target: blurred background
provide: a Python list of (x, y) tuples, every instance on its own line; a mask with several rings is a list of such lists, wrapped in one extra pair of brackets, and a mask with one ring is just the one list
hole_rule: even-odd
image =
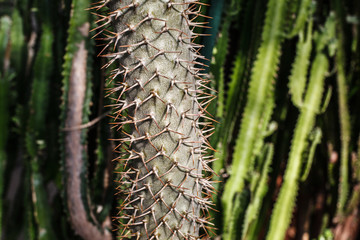
[[(356, 0), (253, 0), (204, 0), (200, 12), (210, 18), (199, 15), (196, 21), (207, 22), (210, 27), (195, 30), (202, 35), (194, 40), (203, 45), (202, 53), (208, 60), (204, 72), (209, 74), (216, 98), (207, 109), (216, 121), (214, 134), (209, 139), (215, 150), (212, 167), (215, 172), (213, 179), (217, 193), (212, 197), (216, 211), (210, 212), (214, 228), (207, 231), (211, 239), (292, 239), (351, 240), (359, 239), (360, 161), (360, 3)], [(33, 239), (115, 239), (117, 228), (112, 219), (117, 213), (117, 171), (122, 166), (111, 160), (116, 157), (110, 140), (120, 134), (109, 127), (108, 107), (112, 100), (105, 98), (105, 79), (111, 69), (102, 69), (107, 59), (97, 57), (103, 46), (96, 40), (97, 14), (105, 14), (102, 10), (86, 10), (95, 4), (89, 0), (0, 0), (0, 234), (2, 240)]]

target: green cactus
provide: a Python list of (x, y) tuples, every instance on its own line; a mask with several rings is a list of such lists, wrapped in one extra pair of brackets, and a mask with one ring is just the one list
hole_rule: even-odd
[[(324, 88), (325, 77), (327, 73), (329, 66), (328, 60), (325, 55), (321, 52), (327, 43), (326, 38), (326, 33), (319, 36), (317, 43), (317, 53), (312, 66), (311, 69), (310, 77), (305, 96), (302, 104), (300, 108), (300, 113), (293, 137), (289, 158), (284, 177), (284, 181), (280, 190), (271, 219), (269, 232), (267, 236), (268, 240), (284, 239), (286, 230), (290, 222), (298, 190), (298, 186), (301, 176), (302, 158), (307, 146), (307, 139), (315, 123), (316, 115), (321, 112), (321, 105), (322, 95)], [(302, 92), (305, 89), (299, 88), (298, 90)], [(310, 171), (306, 168), (305, 175), (306, 177), (306, 171)], [(298, 44), (302, 44), (301, 40)], [(297, 96), (301, 95), (298, 92)], [(299, 61), (296, 59), (295, 63)], [(297, 103), (298, 99), (294, 102)]]
[(314, 124), (316, 113), (319, 108), (322, 94), (325, 75), (328, 68), (328, 62), (324, 54), (319, 53), (316, 58), (313, 65), (308, 89), (305, 98), (304, 104), (301, 111), (295, 131), (289, 158), (289, 162), (285, 173), (284, 182), (281, 188), (272, 216), (270, 228), (267, 238), (270, 240), (283, 239), (291, 218), (292, 210), (295, 203), (300, 175), (302, 155), (305, 149), (307, 136), (310, 132)]
[(273, 108), (272, 99), (272, 86), (276, 72), (276, 67), (279, 61), (280, 53), (280, 48), (283, 37), (283, 33), (281, 31), (283, 24), (284, 15), (286, 11), (285, 5), (285, 1), (269, 1), (266, 15), (264, 28), (262, 36), (262, 42), (255, 62), (253, 68), (248, 90), (247, 101), (242, 120), (239, 135), (236, 141), (236, 145), (234, 150), (233, 161), (230, 173), (230, 177), (225, 185), (224, 192), (222, 198), (222, 202), (224, 210), (224, 239), (230, 239), (233, 234), (230, 225), (237, 217), (233, 211), (235, 195), (242, 192), (245, 186), (245, 180), (248, 173), (251, 163), (254, 158), (254, 150), (261, 140), (259, 137), (263, 134), (262, 130), (268, 125)]
[(122, 163), (125, 169), (121, 174), (120, 193), (125, 199), (120, 208), (122, 213), (119, 217), (120, 226), (119, 237), (135, 236), (139, 239), (199, 239), (202, 234), (207, 234), (207, 214), (209, 202), (208, 196), (203, 197), (203, 192), (211, 191), (211, 186), (207, 178), (203, 176), (203, 170), (211, 171), (207, 164), (213, 159), (205, 154), (210, 147), (207, 141), (207, 135), (211, 134), (212, 128), (208, 122), (200, 122), (202, 118), (210, 119), (206, 115), (206, 107), (213, 96), (205, 91), (207, 81), (194, 64), (200, 64), (195, 58), (202, 58), (198, 53), (201, 46), (192, 41), (199, 35), (194, 32), (195, 27), (201, 27), (203, 23), (194, 22), (192, 18), (199, 15), (198, 2), (181, 0), (171, 1), (159, 1), (141, 0), (131, 1), (105, 0), (92, 9), (100, 9), (106, 6), (109, 10), (99, 20), (101, 31), (105, 37), (101, 38), (106, 44), (101, 54), (109, 60), (105, 67), (118, 63), (119, 67), (112, 71), (108, 81), (115, 85), (109, 91), (114, 101), (113, 105), (113, 127), (122, 131), (122, 137), (113, 140), (119, 142), (116, 148), (120, 155), (116, 160)]
[(341, 133), (340, 137), (341, 139), (341, 151), (340, 155), (341, 161), (340, 173), (339, 186), (339, 193), (337, 215), (342, 216), (344, 212), (348, 198), (349, 192), (349, 155), (350, 149), (351, 131), (350, 116), (348, 104), (348, 88), (346, 85), (347, 81), (346, 64), (345, 45), (344, 24), (345, 20), (344, 7), (340, 0), (334, 1), (335, 10), (335, 14), (336, 24), (334, 28), (336, 28), (336, 35), (338, 40), (336, 44), (337, 49), (335, 59), (337, 67), (337, 76), (338, 96), (339, 114), (339, 118)]
[(100, 239), (107, 240), (111, 239), (111, 234), (102, 224), (93, 212), (93, 203), (90, 198), (85, 197), (89, 192), (89, 187), (87, 176), (87, 169), (88, 163), (86, 147), (87, 141), (86, 137), (87, 129), (82, 129), (81, 124), (88, 121), (90, 113), (90, 105), (92, 93), (91, 88), (91, 67), (92, 61), (87, 60), (93, 43), (89, 37), (90, 23), (90, 13), (84, 10), (89, 4), (89, 0), (72, 1), (72, 12), (69, 25), (68, 34), (68, 43), (66, 48), (65, 61), (63, 67), (63, 99), (61, 121), (63, 131), (61, 135), (61, 145), (63, 149), (63, 173), (65, 189), (64, 193), (69, 217), (71, 223), (78, 235), (85, 239)]

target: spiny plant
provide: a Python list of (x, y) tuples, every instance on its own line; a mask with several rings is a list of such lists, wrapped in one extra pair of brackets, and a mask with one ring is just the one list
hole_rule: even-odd
[(97, 11), (101, 9), (104, 13), (96, 13), (99, 17), (98, 35), (103, 35), (99, 39), (106, 42), (99, 55), (108, 59), (105, 68), (117, 64), (108, 78), (108, 94), (113, 101), (112, 127), (121, 132), (121, 137), (113, 140), (119, 143), (115, 150), (119, 155), (116, 159), (121, 166), (118, 190), (121, 197), (118, 220), (120, 226), (118, 230), (120, 238), (135, 237), (139, 239), (198, 239), (207, 234), (208, 225), (209, 193), (213, 190), (208, 175), (204, 176), (203, 171), (212, 172), (208, 164), (213, 158), (206, 153), (211, 147), (207, 140), (213, 129), (211, 121), (203, 123), (202, 119), (209, 119), (206, 109), (213, 96), (208, 91), (206, 76), (202, 73), (201, 64), (195, 59), (204, 59), (199, 53), (201, 46), (194, 41), (200, 34), (195, 32), (195, 28), (204, 26), (206, 22), (195, 22), (196, 17), (200, 16), (202, 3), (192, 0), (135, 0), (129, 1), (105, 0), (100, 2), (92, 9)]
[(240, 195), (245, 186), (245, 182), (247, 174), (256, 153), (255, 148), (261, 149), (263, 144), (262, 140), (267, 130), (274, 106), (272, 85), (276, 71), (276, 67), (279, 61), (280, 49), (282, 38), (281, 30), (284, 22), (285, 6), (285, 1), (269, 1), (265, 20), (265, 24), (262, 36), (262, 42), (253, 68), (249, 87), (247, 104), (244, 111), (239, 136), (236, 142), (232, 166), (230, 177), (225, 185), (222, 200), (224, 211), (224, 239), (232, 239), (235, 237), (237, 218), (238, 214), (233, 210), (235, 203), (236, 195)]
[[(301, 98), (300, 109), (300, 113), (292, 141), (292, 145), (289, 156), (289, 161), (285, 172), (284, 179), (279, 195), (276, 202), (270, 225), (270, 229), (266, 239), (283, 239), (290, 221), (292, 210), (296, 200), (298, 186), (298, 182), (300, 178), (302, 162), (302, 155), (307, 147), (307, 138), (311, 131), (315, 123), (316, 114), (321, 111), (321, 101), (325, 78), (328, 68), (328, 61), (325, 55), (321, 52), (324, 48), (318, 47), (316, 56), (311, 69), (310, 79), (304, 99), (303, 101)], [(311, 38), (311, 32), (308, 30), (308, 38)], [(320, 39), (318, 45), (323, 44)], [(303, 44), (300, 40), (299, 45)], [(279, 222), (283, 223), (279, 226)], [(298, 95), (302, 96), (299, 92)], [(310, 24), (309, 30), (312, 24)], [(304, 89), (300, 89), (301, 92)]]
[(90, 0), (81, 0), (72, 2), (72, 9), (70, 17), (68, 32), (68, 43), (66, 47), (66, 54), (64, 55), (63, 76), (63, 87), (61, 123), (62, 127), (60, 142), (62, 150), (63, 178), (65, 187), (63, 195), (66, 200), (66, 208), (70, 222), (78, 235), (85, 239), (98, 239), (107, 240), (111, 239), (111, 235), (103, 225), (100, 219), (95, 219), (92, 207), (96, 204), (89, 198), (82, 197), (89, 193), (88, 180), (85, 175), (88, 174), (87, 168), (86, 139), (87, 130), (81, 127), (82, 122), (88, 119), (90, 113), (91, 85), (91, 74), (92, 60), (87, 58), (92, 53), (85, 47), (93, 45), (89, 37), (90, 19), (90, 14), (82, 14), (85, 8), (89, 6)]
[[(101, 2), (90, 7), (91, 0), (34, 1), (24, 0), (0, 0), (0, 239), (69, 239), (73, 240), (112, 239), (110, 215), (114, 216), (115, 232), (119, 238), (146, 239), (195, 239), (203, 236), (207, 239), (317, 239), (338, 240), (359, 238), (360, 174), (360, 113), (358, 105), (360, 101), (360, 1), (278, 0), (203, 0), (210, 6), (201, 5), (193, 0), (96, 0)], [(212, 124), (217, 128), (209, 141), (217, 150), (212, 168), (216, 175), (212, 199), (218, 212), (209, 211), (212, 219), (207, 219), (205, 202), (200, 193), (201, 184), (209, 184), (200, 177), (200, 168), (206, 168), (212, 157), (199, 156), (209, 150), (204, 136), (211, 133)], [(211, 73), (211, 87), (217, 91), (217, 98), (207, 107), (214, 91), (205, 88), (206, 96), (197, 88), (207, 82), (192, 74)], [(209, 15), (209, 28), (193, 30), (202, 20), (201, 14)], [(210, 68), (195, 62), (208, 63), (198, 55), (196, 43), (205, 46), (199, 51), (211, 61)], [(207, 111), (220, 124), (199, 122)], [(200, 230), (209, 220), (216, 226), (215, 233)], [(109, 110), (103, 105), (110, 105), (115, 109), (111, 119), (103, 117)], [(98, 29), (91, 11), (84, 10), (93, 7), (93, 12), (100, 17)], [(196, 124), (207, 127), (208, 133), (201, 133)], [(197, 38), (191, 31), (201, 32), (202, 36)], [(116, 142), (107, 139), (121, 140), (113, 153)], [(112, 70), (107, 86), (104, 80)], [(195, 70), (197, 65), (206, 70)], [(95, 43), (105, 44), (97, 48)], [(111, 121), (114, 129), (108, 128)], [(211, 37), (201, 37), (209, 33)]]

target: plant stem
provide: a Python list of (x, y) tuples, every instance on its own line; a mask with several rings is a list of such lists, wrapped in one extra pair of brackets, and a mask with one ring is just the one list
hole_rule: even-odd
[(266, 239), (269, 240), (275, 240), (284, 239), (285, 233), (290, 221), (297, 194), (299, 177), (302, 164), (302, 156), (307, 144), (307, 138), (314, 124), (316, 114), (319, 110), (322, 95), (325, 76), (328, 68), (328, 61), (325, 55), (319, 52), (314, 61), (312, 68), (309, 85), (307, 90), (303, 107), (299, 110), (301, 111), (295, 130), (288, 162), (285, 173), (284, 179), (271, 219), (269, 232)]
[(338, 0), (334, 0), (335, 6), (336, 28), (337, 46), (337, 50), (335, 59), (337, 68), (337, 78), (338, 100), (339, 116), (341, 136), (340, 170), (339, 193), (338, 201), (337, 206), (337, 215), (343, 215), (349, 192), (349, 171), (348, 167), (349, 161), (349, 148), (351, 137), (350, 117), (349, 113), (347, 97), (348, 93), (346, 79), (345, 61), (346, 59), (344, 45), (344, 32), (342, 20), (343, 20), (343, 3)]
[(235, 221), (236, 217), (233, 211), (234, 202), (234, 197), (237, 193), (241, 193), (244, 187), (244, 182), (247, 175), (249, 167), (253, 158), (253, 151), (255, 144), (258, 140), (258, 133), (262, 128), (262, 124), (266, 125), (269, 123), (261, 122), (264, 110), (267, 103), (267, 98), (273, 82), (280, 54), (279, 54), (282, 37), (282, 33), (280, 29), (282, 29), (284, 12), (286, 8), (284, 0), (271, 0), (268, 5), (262, 39), (262, 43), (252, 72), (246, 106), (244, 112), (239, 135), (237, 140), (233, 157), (233, 163), (230, 177), (225, 186), (222, 201), (224, 212), (224, 227), (223, 240), (231, 239), (232, 234), (229, 228), (230, 221)]

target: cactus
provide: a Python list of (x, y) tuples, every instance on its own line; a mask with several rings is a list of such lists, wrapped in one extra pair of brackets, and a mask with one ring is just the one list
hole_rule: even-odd
[[(305, 148), (306, 142), (306, 138), (314, 124), (315, 120), (316, 112), (319, 108), (320, 104), (325, 76), (328, 67), (328, 63), (326, 58), (323, 54), (319, 53), (315, 60), (312, 68), (309, 86), (305, 98), (304, 106), (301, 110), (296, 129), (294, 135), (288, 163), (284, 178), (284, 182), (281, 188), (275, 207), (270, 224), (270, 229), (266, 239), (284, 239), (286, 228), (288, 227), (291, 217), (292, 210), (295, 202), (298, 188), (298, 181), (300, 177), (302, 154)], [(279, 223), (281, 223), (281, 227), (279, 227)]]
[(254, 148), (262, 141), (259, 138), (262, 134), (261, 130), (267, 125), (273, 110), (273, 106), (271, 98), (272, 94), (272, 86), (276, 72), (276, 67), (279, 61), (281, 43), (283, 39), (281, 30), (283, 26), (283, 17), (286, 12), (285, 1), (269, 1), (265, 19), (264, 29), (262, 35), (262, 43), (259, 49), (256, 60), (254, 64), (248, 90), (247, 101), (242, 120), (239, 134), (236, 143), (233, 156), (233, 161), (229, 178), (225, 185), (222, 200), (224, 211), (224, 230), (223, 239), (232, 239), (233, 233), (233, 228), (229, 227), (231, 223), (237, 218), (234, 213), (234, 199), (236, 194), (240, 193), (244, 190), (246, 177), (248, 173), (254, 154)]
[(271, 164), (274, 152), (274, 148), (272, 144), (267, 144), (264, 148), (264, 153), (260, 155), (261, 161), (259, 168), (261, 168), (258, 172), (260, 176), (258, 178), (254, 177), (256, 188), (256, 190), (254, 190), (253, 197), (250, 202), (247, 208), (244, 220), (243, 228), (242, 233), (242, 239), (253, 239), (257, 237), (252, 234), (254, 234), (253, 230), (255, 226), (256, 219), (259, 218), (259, 214), (262, 203), (265, 196), (268, 190), (267, 182), (268, 180), (268, 174), (270, 171), (270, 164)]
[(200, 13), (201, 3), (196, 1), (141, 0), (125, 1), (106, 0), (101, 2), (92, 10), (108, 9), (106, 13), (101, 15), (98, 21), (100, 33), (106, 37), (101, 37), (106, 43), (100, 55), (109, 59), (105, 67), (119, 63), (107, 80), (114, 85), (107, 91), (114, 101), (111, 106), (113, 110), (113, 127), (121, 131), (121, 137), (113, 140), (119, 142), (115, 150), (120, 153), (116, 159), (121, 165), (119, 193), (123, 198), (120, 208), (121, 213), (117, 218), (120, 224), (118, 233), (121, 238), (134, 236), (138, 239), (198, 239), (209, 230), (208, 222), (209, 196), (205, 193), (212, 190), (208, 177), (203, 175), (203, 170), (211, 172), (207, 164), (212, 161), (212, 157), (205, 154), (211, 147), (206, 139), (212, 132), (211, 122), (199, 122), (203, 119), (212, 119), (206, 115), (206, 108), (213, 96), (205, 91), (207, 80), (195, 64), (202, 65), (195, 59), (203, 57), (198, 53), (201, 46), (192, 41), (200, 34), (194, 32), (194, 28), (201, 27), (206, 23), (193, 22)]
[[(308, 144), (307, 139), (316, 122), (316, 115), (321, 113), (321, 103), (324, 87), (326, 75), (329, 67), (329, 63), (324, 53), (322, 52), (329, 42), (333, 35), (333, 16), (329, 15), (324, 32), (317, 35), (316, 48), (316, 55), (312, 65), (309, 78), (309, 82), (306, 89), (304, 99), (297, 100), (293, 95), (294, 104), (301, 104), (300, 113), (294, 133), (288, 161), (284, 176), (284, 179), (272, 214), (269, 231), (266, 239), (270, 240), (283, 239), (285, 236), (287, 227), (290, 223), (292, 213), (295, 203), (301, 177), (301, 168), (303, 164), (303, 154), (307, 148)], [(305, 164), (304, 177), (305, 179), (309, 169), (314, 149), (310, 151), (309, 163)], [(304, 90), (302, 87), (298, 89), (301, 92), (295, 94), (299, 97)], [(300, 79), (293, 75), (291, 79)], [(295, 59), (295, 63), (299, 63), (299, 59)], [(301, 39), (298, 44), (304, 44)], [(306, 62), (306, 58), (300, 61)], [(315, 144), (320, 140), (314, 140)], [(308, 29), (308, 34), (310, 33), (311, 29)], [(294, 75), (298, 72), (292, 71)], [(311, 27), (313, 23), (309, 22), (310, 26)]]
[(336, 35), (338, 40), (336, 43), (337, 50), (336, 52), (335, 59), (337, 67), (337, 77), (338, 95), (339, 115), (341, 147), (340, 157), (341, 161), (340, 171), (339, 188), (339, 196), (337, 206), (338, 206), (337, 213), (338, 216), (343, 216), (345, 208), (348, 199), (349, 191), (349, 157), (351, 134), (351, 130), (350, 117), (348, 103), (348, 90), (346, 84), (347, 80), (346, 65), (345, 43), (344, 30), (344, 18), (345, 20), (344, 11), (344, 7), (341, 1), (336, 0), (338, 1), (334, 1), (335, 11), (335, 21)]
[(107, 240), (111, 239), (111, 235), (92, 211), (94, 204), (89, 197), (83, 197), (89, 193), (87, 178), (87, 163), (86, 134), (87, 130), (80, 127), (83, 122), (88, 120), (90, 113), (90, 101), (92, 93), (91, 88), (91, 59), (88, 60), (88, 56), (91, 55), (92, 43), (89, 38), (90, 18), (90, 14), (84, 10), (89, 4), (89, 0), (73, 1), (68, 33), (68, 43), (66, 48), (65, 61), (63, 67), (63, 95), (62, 114), (60, 118), (62, 127), (64, 131), (61, 134), (61, 146), (63, 150), (62, 162), (64, 171), (64, 183), (65, 187), (64, 196), (70, 221), (76, 233), (84, 239), (100, 239)]
[[(358, 107), (360, 84), (360, 6), (359, 1), (277, 0), (204, 0), (202, 5), (198, 0), (71, 0), (59, 1), (37, 0), (0, 1), (0, 239), (166, 239), (278, 239), (306, 237), (310, 239), (340, 239), (349, 236), (358, 237), (357, 227), (352, 227), (359, 209), (360, 155), (360, 112)], [(209, 145), (216, 146), (215, 161), (211, 163), (212, 170), (207, 166), (212, 160)], [(213, 80), (207, 88), (204, 74), (209, 74)], [(213, 118), (221, 124), (200, 122)], [(192, 29), (205, 24), (209, 20), (206, 29)], [(207, 221), (215, 225), (216, 231), (212, 232)], [(206, 69), (207, 60), (211, 58), (211, 68)], [(217, 100), (209, 101), (216, 93)], [(211, 135), (208, 143), (205, 135)]]

